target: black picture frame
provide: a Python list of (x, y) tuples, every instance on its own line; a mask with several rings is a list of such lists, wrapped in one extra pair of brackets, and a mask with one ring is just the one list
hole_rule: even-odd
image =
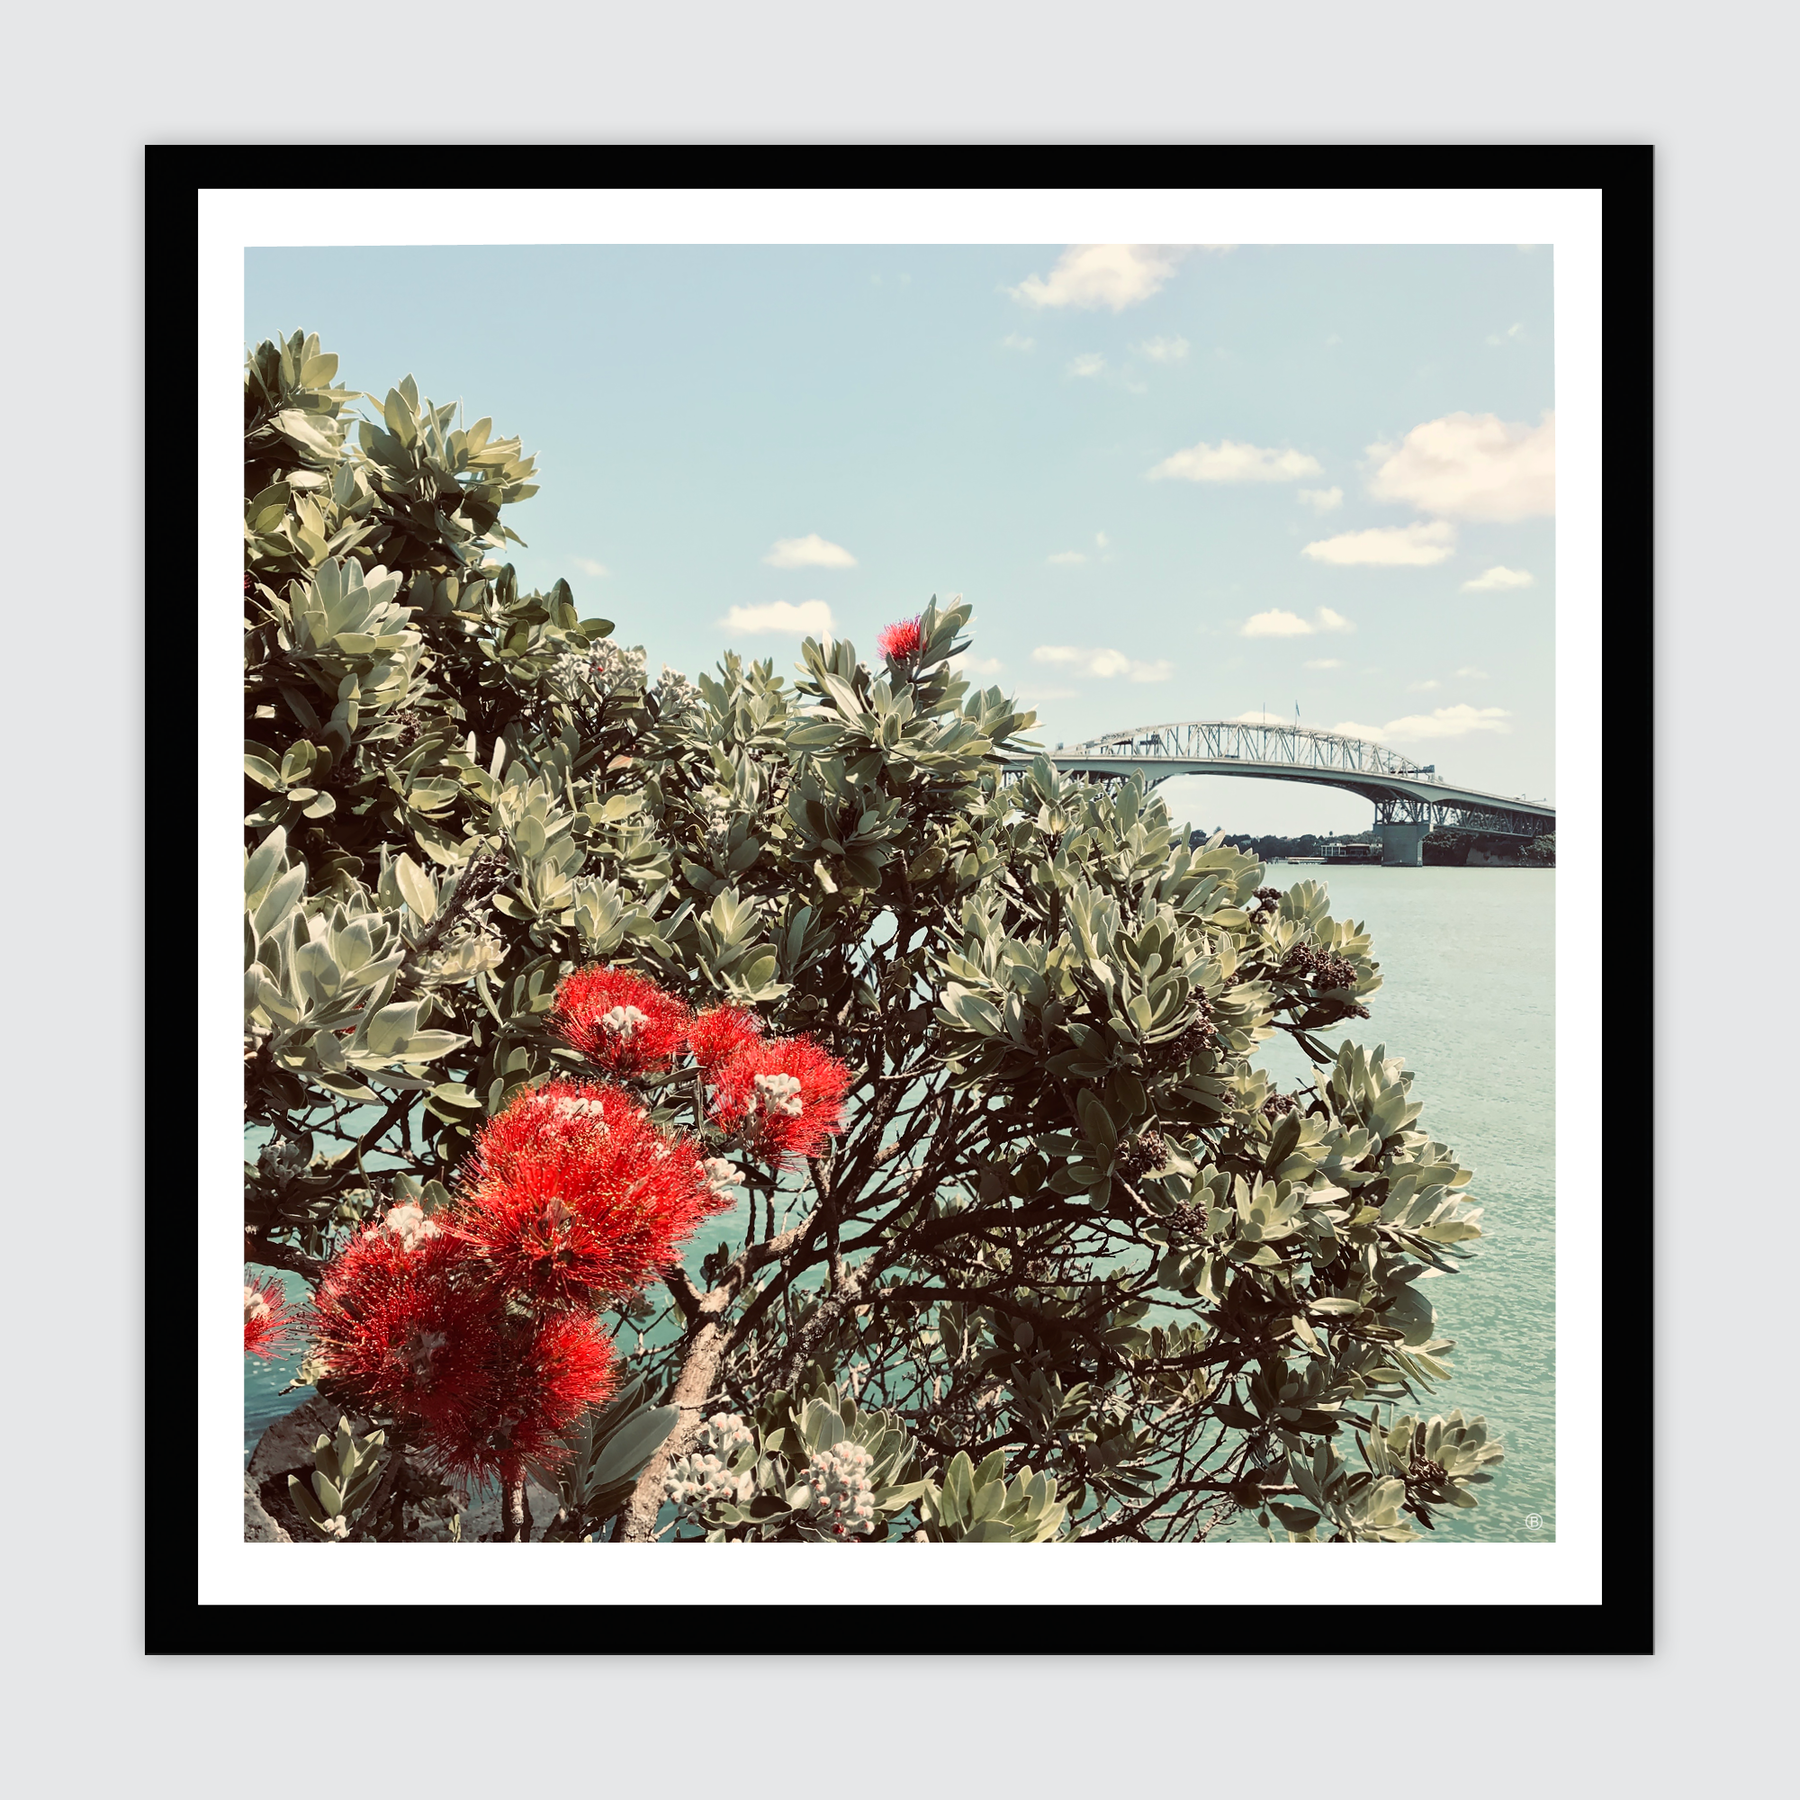
[[(1600, 703), (1608, 720), (1629, 718), (1638, 757), (1610, 757), (1601, 773), (1606, 840), (1642, 860), (1653, 843), (1653, 797), (1640, 752), (1653, 701), (1649, 640), (1641, 625), (1653, 605), (1654, 154), (1645, 144), (1243, 146), (1192, 144), (1192, 169), (1208, 189), (1584, 189), (1602, 194), (1605, 631), (1610, 645)], [(975, 1607), (946, 1602), (891, 1608), (876, 1642), (883, 1654), (938, 1654), (946, 1643), (993, 1643), (1012, 1655), (1122, 1652), (1269, 1654), (1428, 1643), (1433, 1654), (1650, 1654), (1654, 1647), (1654, 1497), (1634, 1481), (1629, 1505), (1607, 1510), (1597, 1605), (1308, 1605)], [(520, 148), (535, 189), (916, 187), (1147, 188), (1200, 185), (1165, 173), (1186, 161), (1160, 146), (1151, 175), (1141, 146), (1019, 147), (1015, 146), (601, 146)], [(277, 153), (286, 167), (380, 168), (383, 188), (518, 187), (462, 172), (507, 165), (505, 149), (154, 144), (144, 152), (147, 484), (167, 470), (168, 396), (199, 382), (199, 196), (202, 190), (269, 186), (260, 173)], [(201, 1603), (193, 1500), (153, 1454), (145, 1471), (145, 1653), (159, 1655), (325, 1652), (328, 1639), (308, 1629), (300, 1608)], [(178, 1156), (153, 1166), (148, 1181), (146, 1369), (154, 1371), (152, 1446), (168, 1440), (173, 1402), (198, 1375), (198, 1345), (165, 1322), (199, 1316), (198, 1274), (191, 1246), (166, 1228), (183, 1210), (170, 1175)], [(1653, 1465), (1646, 1390), (1653, 1385), (1652, 1252), (1645, 1174), (1600, 1196), (1606, 1247), (1601, 1275), (1603, 1319), (1631, 1315), (1633, 1331), (1602, 1337), (1607, 1360), (1629, 1358), (1636, 1469)], [(584, 1607), (384, 1605), (384, 1639), (411, 1656), (462, 1653), (593, 1654), (595, 1632)], [(1651, 915), (1643, 901), (1608, 923), (1603, 955), (1604, 1009), (1590, 1027), (1638, 1052), (1652, 1041)], [(153, 639), (146, 767), (161, 764), (173, 711), (199, 704), (194, 662), (168, 636)], [(717, 1649), (683, 1608), (633, 1608), (631, 1653), (706, 1654)], [(1070, 1629), (950, 1634), (955, 1615), (1070, 1613)], [(1602, 1105), (1615, 1117), (1642, 1105), (1641, 1058), (1606, 1058)], [(172, 587), (165, 544), (145, 543), (146, 595), (156, 601)], [(1407, 1629), (1413, 1612), (1430, 1613), (1428, 1637)], [(832, 1609), (783, 1605), (787, 1620)], [(191, 603), (191, 591), (167, 594), (176, 611)], [(150, 517), (166, 510), (166, 495), (151, 493)], [(159, 964), (181, 932), (160, 937)], [(800, 1641), (786, 1629), (763, 1644)], [(147, 1077), (166, 1072), (149, 1056)]]

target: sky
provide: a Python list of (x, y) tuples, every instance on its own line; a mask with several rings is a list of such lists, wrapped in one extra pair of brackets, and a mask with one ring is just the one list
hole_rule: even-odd
[[(529, 546), (512, 556), (527, 587), (568, 579), (583, 615), (614, 619), (617, 639), (693, 676), (733, 648), (791, 670), (805, 634), (847, 637), (870, 659), (879, 626), (958, 593), (975, 607), (969, 673), (1034, 705), (1044, 746), (1156, 722), (1264, 716), (1371, 737), (1476, 789), (1553, 800), (1554, 486), (1552, 251), (1534, 246), (1049, 246), (316, 248), (252, 250), (246, 257), (246, 343), (302, 328), (340, 356), (338, 380), (380, 397), (405, 374), (536, 454), (541, 492), (504, 515)], [(1368, 802), (1337, 790), (1221, 777), (1172, 780), (1162, 790), (1178, 820), (1233, 832), (1361, 831), (1372, 821)]]

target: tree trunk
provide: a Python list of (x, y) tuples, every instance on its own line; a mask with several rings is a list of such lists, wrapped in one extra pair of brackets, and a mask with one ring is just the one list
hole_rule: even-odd
[(737, 1292), (755, 1271), (805, 1247), (819, 1218), (816, 1207), (802, 1222), (768, 1241), (747, 1245), (716, 1287), (700, 1296), (678, 1265), (664, 1270), (664, 1282), (687, 1321), (688, 1334), (679, 1375), (668, 1403), (681, 1409), (673, 1431), (641, 1474), (628, 1501), (618, 1514), (613, 1542), (653, 1542), (667, 1468), (684, 1454), (698, 1433), (706, 1400), (716, 1391), (721, 1367), (731, 1341), (730, 1308)]
[(629, 1501), (621, 1513), (613, 1542), (648, 1542), (654, 1539), (664, 1476), (670, 1464), (683, 1455), (699, 1430), (704, 1403), (713, 1391), (729, 1335), (723, 1314), (724, 1294), (706, 1296), (721, 1303), (697, 1318), (677, 1382), (668, 1403), (681, 1409), (673, 1431), (641, 1474)]
[(508, 1470), (502, 1472), (501, 1523), (502, 1527), (501, 1541), (514, 1542), (529, 1541), (532, 1521), (526, 1493), (526, 1474), (521, 1466), (516, 1471)]

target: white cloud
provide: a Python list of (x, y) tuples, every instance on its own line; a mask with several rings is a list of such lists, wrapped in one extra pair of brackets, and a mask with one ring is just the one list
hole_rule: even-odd
[(1489, 679), (1486, 672), (1474, 667), (1465, 667), (1455, 671), (1456, 677), (1461, 678), (1482, 680)]
[(1047, 279), (1032, 273), (1018, 287), (1008, 290), (1012, 297), (1034, 307), (1110, 308), (1115, 313), (1156, 293), (1171, 277), (1184, 251), (1177, 247), (1088, 245), (1070, 247), (1062, 255)]
[(1453, 706), (1439, 708), (1429, 714), (1411, 715), (1388, 721), (1384, 726), (1367, 725), (1349, 721), (1334, 725), (1331, 729), (1339, 734), (1367, 738), (1384, 743), (1401, 744), (1458, 738), (1479, 732), (1505, 733), (1510, 730), (1508, 711), (1498, 708), (1476, 708), (1464, 702)]
[(1084, 552), (1072, 550), (1050, 554), (1045, 560), (1051, 564), (1079, 564), (1088, 561)]
[(1291, 637), (1324, 633), (1352, 632), (1355, 628), (1351, 621), (1328, 607), (1317, 610), (1314, 621), (1309, 621), (1290, 611), (1275, 609), (1251, 616), (1240, 628), (1239, 635), (1246, 637)]
[(1129, 658), (1117, 649), (1046, 645), (1033, 649), (1033, 661), (1067, 669), (1076, 674), (1093, 678), (1110, 679), (1122, 675), (1134, 683), (1159, 682), (1167, 679), (1174, 673), (1174, 665), (1164, 659), (1151, 663)]
[(1285, 610), (1275, 609), (1251, 616), (1240, 629), (1240, 635), (1247, 637), (1280, 637), (1313, 635), (1314, 626), (1299, 615)]
[(754, 606), (732, 606), (723, 624), (730, 630), (745, 634), (777, 633), (826, 637), (835, 634), (832, 614), (826, 601), (813, 599), (796, 604), (783, 601)]
[(1534, 585), (1534, 577), (1528, 572), (1500, 565), (1489, 569), (1479, 576), (1463, 584), (1463, 591), (1482, 592), (1525, 588)]
[(1001, 340), (1001, 347), (1022, 352), (1031, 352), (1035, 347), (1035, 339), (1015, 333), (1010, 333)]
[(1369, 485), (1375, 498), (1409, 502), (1421, 511), (1447, 517), (1506, 522), (1555, 513), (1555, 414), (1546, 411), (1537, 427), (1503, 422), (1497, 415), (1457, 412), (1412, 428), (1398, 447), (1381, 443), (1369, 447), (1369, 456), (1381, 459)]
[(1106, 360), (1103, 355), (1096, 353), (1084, 353), (1074, 358), (1068, 366), (1068, 373), (1077, 377), (1093, 377), (1103, 372), (1106, 366)]
[(583, 573), (594, 578), (605, 577), (609, 572), (606, 566), (594, 559), (583, 557), (572, 558), (573, 566)]
[(1185, 338), (1178, 335), (1173, 337), (1159, 336), (1146, 340), (1137, 346), (1139, 353), (1154, 362), (1173, 362), (1185, 360), (1189, 355), (1191, 346)]
[(964, 652), (950, 659), (949, 667), (959, 672), (975, 676), (989, 676), (999, 673), (1005, 665), (998, 659), (979, 657)]
[(1203, 442), (1175, 453), (1149, 471), (1149, 479), (1173, 477), (1202, 482), (1283, 481), (1323, 473), (1322, 467), (1313, 457), (1291, 449), (1275, 450), (1223, 439), (1216, 448)]
[(1434, 678), (1410, 684), (1408, 692), (1423, 692), (1434, 691), (1442, 687), (1442, 682)]
[(1327, 489), (1300, 489), (1297, 493), (1297, 500), (1320, 514), (1337, 509), (1343, 502), (1343, 491), (1340, 487), (1334, 486)]
[(1326, 346), (1329, 347), (1340, 345), (1343, 341), (1341, 337), (1338, 333), (1334, 332), (1326, 338)]
[(1253, 709), (1235, 716), (1233, 722), (1261, 725), (1283, 725), (1292, 724), (1291, 720), (1281, 715), (1259, 709)]
[(767, 565), (778, 568), (820, 567), (844, 568), (857, 566), (855, 557), (843, 547), (823, 539), (817, 533), (798, 538), (777, 540), (762, 560)]
[(1303, 666), (1308, 670), (1330, 670), (1342, 667), (1341, 659), (1333, 658), (1320, 658), (1307, 660)]
[(1107, 547), (1111, 541), (1108, 535), (1105, 531), (1098, 531), (1095, 535), (1095, 542), (1098, 547), (1103, 549)]
[(1522, 335), (1524, 328), (1522, 323), (1515, 323), (1502, 333), (1490, 334), (1485, 341), (1491, 346), (1499, 346), (1511, 341), (1517, 340)]
[(1444, 561), (1454, 553), (1455, 528), (1446, 522), (1436, 521), (1397, 527), (1376, 527), (1306, 544), (1302, 553), (1320, 562), (1337, 565), (1428, 566)]

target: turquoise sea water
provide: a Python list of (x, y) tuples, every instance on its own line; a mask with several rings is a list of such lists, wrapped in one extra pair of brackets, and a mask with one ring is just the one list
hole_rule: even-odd
[[(1417, 1072), (1412, 1092), (1425, 1106), (1419, 1122), (1476, 1172), (1471, 1195), (1485, 1207), (1477, 1256), (1459, 1274), (1427, 1283), (1441, 1335), (1455, 1340), (1453, 1376), (1423, 1403), (1426, 1412), (1481, 1412), (1504, 1439), (1506, 1457), (1474, 1512), (1457, 1514), (1438, 1534), (1444, 1540), (1547, 1541), (1554, 1536), (1554, 874), (1553, 870), (1353, 867), (1333, 869), (1273, 864), (1265, 878), (1275, 886), (1328, 877), (1334, 916), (1358, 919), (1370, 930), (1385, 982), (1355, 1036), (1371, 1048), (1379, 1043)], [(311, 1394), (310, 1388), (279, 1397), (296, 1359), (262, 1365), (246, 1357), (246, 1454), (265, 1425)], [(1308, 1065), (1285, 1038), (1266, 1051), (1264, 1063), (1288, 1087), (1305, 1076)], [(741, 1237), (742, 1220), (727, 1216), (696, 1238), (687, 1259), (693, 1266), (720, 1234)], [(1261, 1536), (1253, 1524), (1239, 1521), (1224, 1537)], [(297, 1302), (305, 1284), (287, 1278)]]
[[(1457, 1514), (1438, 1534), (1450, 1540), (1550, 1541), (1555, 1531), (1555, 1263), (1554, 870), (1496, 868), (1323, 868), (1276, 864), (1265, 880), (1284, 888), (1309, 877), (1327, 882), (1334, 916), (1358, 919), (1369, 929), (1385, 985), (1370, 1001), (1371, 1019), (1354, 1023), (1355, 1041), (1399, 1057), (1416, 1073), (1411, 1093), (1425, 1107), (1417, 1124), (1454, 1149), (1474, 1175), (1470, 1196), (1484, 1208), (1478, 1254), (1457, 1274), (1425, 1283), (1442, 1335), (1455, 1341), (1451, 1377), (1423, 1402), (1424, 1411), (1482, 1413), (1503, 1439), (1506, 1455), (1474, 1511)], [(1287, 1086), (1306, 1075), (1306, 1059), (1284, 1038), (1263, 1059)], [(1262, 1535), (1241, 1521), (1227, 1536)]]

